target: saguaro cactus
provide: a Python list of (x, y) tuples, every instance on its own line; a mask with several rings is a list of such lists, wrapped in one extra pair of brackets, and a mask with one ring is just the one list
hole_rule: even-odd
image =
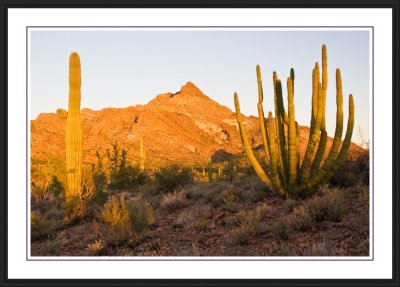
[(212, 160), (210, 157), (208, 160), (208, 182), (212, 182), (213, 174), (213, 169)]
[(69, 64), (69, 100), (66, 130), (66, 156), (67, 178), (68, 186), (66, 196), (67, 203), (73, 200), (79, 200), (81, 196), (82, 163), (82, 149), (83, 137), (81, 125), (80, 111), (81, 93), (80, 89), (81, 87), (81, 72), (80, 59), (78, 54), (74, 52), (70, 55)]
[(144, 146), (143, 136), (141, 132), (139, 137), (140, 143), (140, 148), (139, 146), (140, 151), (139, 160), (139, 168), (141, 172), (143, 172), (145, 168), (145, 160), (146, 154)]
[[(267, 170), (263, 170), (255, 156), (246, 135), (237, 94), (234, 95), (236, 114), (240, 133), (245, 152), (254, 170), (267, 187), (283, 197), (308, 195), (315, 191), (319, 185), (327, 182), (339, 168), (345, 159), (349, 150), (354, 124), (354, 103), (353, 96), (349, 94), (349, 114), (346, 133), (343, 143), (341, 139), (343, 130), (343, 104), (342, 83), (340, 69), (336, 69), (336, 99), (337, 105), (336, 128), (332, 146), (327, 157), (323, 163), (327, 140), (327, 134), (325, 126), (325, 116), (326, 94), (328, 84), (327, 61), (327, 53), (326, 46), (322, 45), (322, 82), (320, 78), (320, 72), (318, 63), (315, 64), (312, 75), (312, 110), (308, 143), (302, 163), (300, 163), (299, 142), (299, 126), (295, 119), (294, 94), (294, 69), (290, 70), (290, 75), (287, 79), (288, 103), (287, 114), (283, 104), (282, 85), (275, 72), (273, 74), (275, 113), (275, 121), (270, 111), (267, 122), (264, 118), (263, 103), (263, 93), (260, 66), (256, 67), (259, 99), (258, 108), (261, 134), (265, 149)], [(316, 153), (315, 150), (318, 142), (318, 147)]]

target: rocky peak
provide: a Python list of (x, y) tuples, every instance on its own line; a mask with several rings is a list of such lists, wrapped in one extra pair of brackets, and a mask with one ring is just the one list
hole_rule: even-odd
[(191, 82), (189, 81), (184, 85), (182, 86), (180, 91), (179, 93), (191, 95), (196, 96), (205, 96), (203, 92), (195, 85)]

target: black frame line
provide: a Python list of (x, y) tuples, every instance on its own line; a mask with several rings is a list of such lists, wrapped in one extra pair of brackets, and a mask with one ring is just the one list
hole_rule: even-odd
[[(1, 35), (0, 40), (1, 53), (0, 60), (0, 85), (2, 93), (0, 101), (0, 216), (0, 286), (118, 286), (236, 286), (389, 286), (400, 286), (399, 245), (399, 216), (400, 205), (399, 196), (399, 164), (400, 160), (399, 151), (400, 118), (399, 114), (400, 106), (398, 97), (399, 93), (399, 24), (400, 4), (399, 0), (328, 0), (324, 1), (310, 0), (281, 0), (277, 2), (270, 0), (264, 1), (254, 0), (238, 3), (224, 0), (216, 2), (209, 0), (200, 2), (169, 1), (168, 4), (159, 0), (137, 1), (121, 0), (0, 0), (1, 25), (0, 30)], [(390, 8), (392, 12), (392, 60), (393, 64), (392, 75), (392, 143), (393, 147), (392, 152), (392, 208), (393, 212), (392, 233), (392, 279), (227, 279), (87, 279), (8, 279), (8, 186), (8, 81), (8, 12), (9, 8), (167, 8), (306, 8)], [(374, 74), (374, 62), (372, 62), (372, 77)], [(374, 92), (374, 83), (372, 78), (372, 88)], [(372, 141), (374, 138), (374, 133), (372, 128)], [(375, 181), (372, 177), (372, 188)], [(374, 41), (372, 41), (372, 49), (374, 49)], [(372, 105), (375, 101), (373, 96)], [(374, 114), (372, 109), (372, 120)]]

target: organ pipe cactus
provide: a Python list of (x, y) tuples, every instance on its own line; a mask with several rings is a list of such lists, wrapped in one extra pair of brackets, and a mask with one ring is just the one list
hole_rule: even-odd
[(325, 119), (326, 93), (328, 85), (327, 58), (326, 46), (322, 45), (322, 79), (320, 79), (320, 71), (318, 63), (315, 64), (312, 75), (312, 108), (310, 126), (310, 132), (307, 147), (301, 163), (299, 148), (300, 129), (295, 119), (294, 92), (294, 81), (295, 77), (294, 70), (290, 70), (290, 75), (287, 79), (288, 103), (287, 113), (284, 107), (282, 93), (282, 85), (275, 72), (273, 73), (275, 117), (269, 111), (268, 120), (264, 119), (262, 81), (260, 67), (256, 67), (258, 88), (258, 110), (261, 134), (265, 150), (265, 157), (266, 169), (263, 168), (256, 158), (247, 137), (240, 108), (238, 96), (234, 93), (235, 108), (240, 134), (246, 155), (256, 173), (268, 188), (283, 197), (304, 196), (312, 194), (318, 186), (327, 182), (338, 170), (347, 156), (351, 141), (354, 124), (354, 103), (353, 96), (349, 94), (349, 114), (346, 135), (342, 143), (343, 123), (343, 104), (342, 83), (340, 69), (336, 69), (336, 99), (337, 107), (335, 132), (331, 148), (324, 161), (327, 139)]
[(74, 52), (70, 55), (69, 64), (69, 99), (66, 129), (66, 156), (67, 178), (68, 187), (67, 188), (66, 197), (67, 203), (74, 199), (80, 199), (81, 195), (82, 165), (82, 149), (83, 137), (81, 125), (80, 111), (81, 93), (80, 89), (81, 87), (81, 72), (80, 59), (78, 54)]

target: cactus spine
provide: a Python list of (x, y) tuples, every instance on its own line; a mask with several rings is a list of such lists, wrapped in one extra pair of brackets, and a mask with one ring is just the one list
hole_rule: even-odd
[(349, 95), (349, 115), (346, 134), (342, 144), (343, 122), (343, 104), (342, 83), (340, 69), (336, 69), (336, 96), (337, 108), (335, 133), (332, 146), (326, 158), (323, 162), (327, 140), (327, 135), (325, 123), (326, 95), (328, 85), (327, 62), (327, 53), (326, 46), (322, 45), (322, 79), (320, 79), (320, 72), (318, 63), (316, 63), (312, 73), (312, 108), (310, 124), (310, 132), (306, 150), (302, 163), (300, 158), (299, 145), (300, 130), (295, 118), (294, 95), (294, 86), (295, 74), (292, 68), (287, 79), (288, 103), (287, 114), (283, 102), (281, 82), (274, 71), (273, 75), (275, 114), (275, 120), (270, 111), (266, 122), (264, 118), (263, 103), (263, 93), (260, 66), (256, 67), (258, 88), (258, 110), (261, 134), (266, 153), (267, 172), (263, 170), (256, 158), (247, 138), (240, 109), (238, 96), (234, 92), (235, 109), (241, 137), (245, 152), (254, 170), (267, 187), (282, 197), (310, 195), (321, 184), (326, 183), (340, 167), (347, 155), (350, 146), (354, 123), (354, 103), (353, 96)]
[(66, 198), (67, 202), (73, 198), (77, 198), (80, 199), (81, 195), (82, 164), (82, 147), (83, 137), (81, 125), (80, 111), (81, 93), (81, 72), (80, 59), (78, 54), (74, 52), (70, 55), (69, 64), (69, 100), (66, 130), (66, 156), (67, 178), (68, 186), (66, 194)]

